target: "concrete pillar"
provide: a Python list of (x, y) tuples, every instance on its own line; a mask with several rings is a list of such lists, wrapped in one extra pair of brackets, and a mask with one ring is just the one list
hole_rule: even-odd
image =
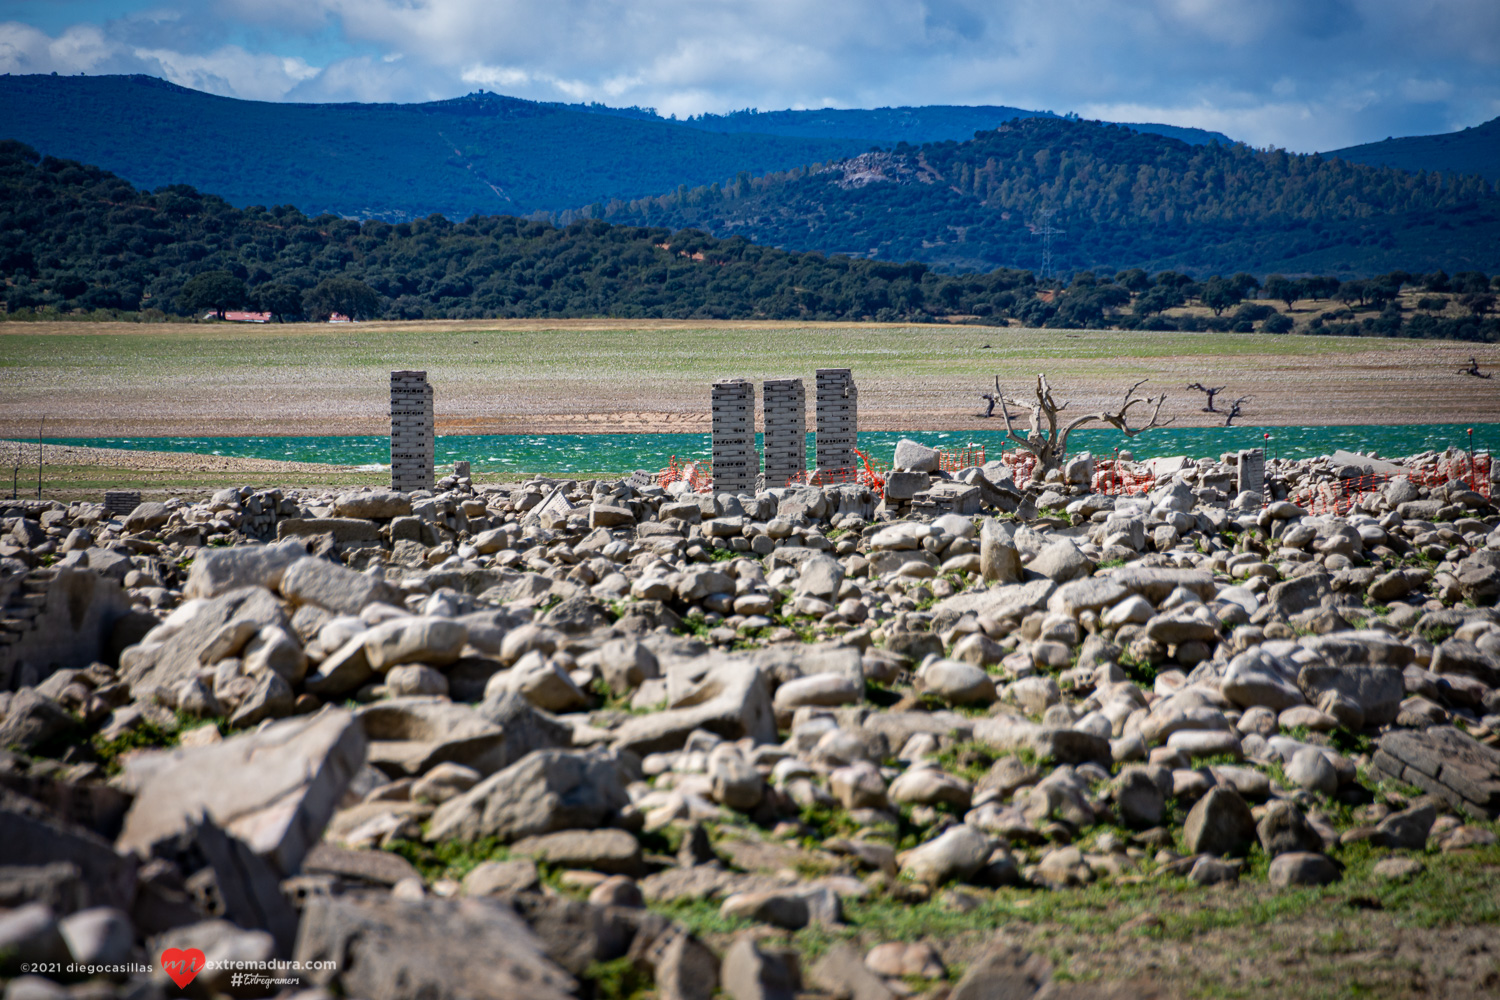
[(815, 456), (817, 469), (827, 472), (853, 471), (857, 459), (853, 452), (857, 444), (857, 391), (850, 369), (818, 369), (816, 373), (816, 423)]
[(1262, 448), (1241, 450), (1237, 455), (1237, 492), (1253, 492), (1260, 493), (1264, 491), (1265, 454)]
[(393, 371), (391, 375), (391, 461), (392, 489), (403, 492), (434, 489), (434, 447), (433, 390), (424, 371)]
[(711, 390), (712, 427), (712, 471), (715, 492), (754, 491), (760, 470), (760, 457), (755, 442), (755, 403), (754, 384), (741, 378), (714, 381)]
[(785, 486), (788, 481), (806, 472), (806, 400), (803, 379), (764, 380), (762, 390), (765, 433), (764, 443), (765, 485), (769, 488)]

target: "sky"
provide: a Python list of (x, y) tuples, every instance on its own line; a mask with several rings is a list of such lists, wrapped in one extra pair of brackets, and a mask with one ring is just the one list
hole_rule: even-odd
[(1396, 136), (1453, 131), (1500, 116), (1500, 0), (634, 0), (0, 0), (0, 73), (144, 73), (215, 94), (256, 100), (408, 102), (450, 98), (481, 89), (528, 99), (648, 107), (680, 117), (704, 112), (945, 104), (1013, 106), (1123, 122), (1158, 122), (1217, 130), (1253, 145), (1308, 153)]

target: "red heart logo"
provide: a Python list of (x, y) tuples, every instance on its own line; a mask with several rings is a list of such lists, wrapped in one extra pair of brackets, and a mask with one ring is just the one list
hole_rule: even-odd
[(169, 948), (162, 953), (161, 960), (163, 967), (172, 980), (178, 985), (179, 989), (184, 989), (206, 965), (206, 955), (201, 949), (193, 948), (187, 949)]

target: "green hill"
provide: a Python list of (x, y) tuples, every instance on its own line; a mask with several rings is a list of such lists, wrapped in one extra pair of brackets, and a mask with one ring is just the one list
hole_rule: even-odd
[(1331, 151), (1322, 155), (1329, 157), (1337, 157), (1356, 163), (1393, 167), (1409, 171), (1434, 171), (1446, 173), (1477, 174), (1494, 181), (1500, 181), (1500, 117), (1454, 133), (1396, 138)]
[[(703, 116), (680, 122), (663, 119), (649, 109), (539, 103), (483, 93), (423, 104), (299, 104), (244, 101), (205, 94), (147, 76), (0, 76), (0, 138), (12, 138), (55, 155), (96, 164), (148, 189), (177, 182), (214, 192), (237, 206), (295, 204), (301, 211), (397, 221), (439, 213), (458, 220), (476, 213), (561, 213), (599, 203), (720, 182), (746, 171), (755, 175), (856, 155), (876, 145), (964, 138), (1031, 111), (1000, 107), (939, 107), (836, 111), (795, 111)], [(1189, 142), (1222, 139), (1217, 133), (1177, 129)]]
[(458, 220), (476, 213), (530, 214), (720, 181), (743, 170), (758, 173), (857, 154), (870, 146), (861, 140), (721, 134), (649, 117), (591, 114), (583, 110), (484, 94), (425, 104), (296, 104), (243, 101), (201, 93), (145, 76), (29, 76), (0, 76), (0, 135), (59, 156), (96, 164), (146, 189), (180, 182), (214, 192), (237, 206), (292, 204), (304, 211), (397, 221), (439, 213)]
[(983, 271), (998, 267), (1035, 268), (1042, 262), (1037, 227), (1050, 209), (1055, 270), (1175, 269), (1201, 275), (1239, 271), (1365, 276), (1392, 270), (1495, 270), (1500, 267), (1500, 203), (1491, 184), (1480, 177), (1424, 174), (1234, 145), (1193, 145), (1119, 126), (1035, 117), (1016, 120), (966, 142), (945, 142), (865, 154), (817, 169), (799, 169), (758, 178), (743, 175), (729, 189), (702, 188), (607, 205), (606, 218), (617, 222), (682, 228), (689, 226), (794, 250), (817, 250), (891, 260), (916, 260), (950, 271)]
[[(305, 215), (292, 207), (241, 209), (182, 184), (144, 193), (108, 171), (39, 154), (21, 143), (0, 140), (0, 318), (159, 321), (251, 308), (289, 317), (343, 314), (397, 318), (571, 317), (580, 316), (894, 321), (946, 319), (1003, 326), (1014, 320), (1026, 326), (1327, 333), (1500, 341), (1500, 320), (1492, 318), (1499, 281), (1479, 272), (1382, 275), (1367, 282), (1269, 277), (1263, 285), (1269, 301), (1254, 301), (1259, 282), (1247, 273), (1198, 281), (1177, 272), (1080, 273), (1068, 284), (1038, 281), (1031, 272), (1007, 269), (956, 275), (935, 273), (925, 265), (790, 252), (702, 232), (581, 220), (563, 227), (509, 216), (473, 216), (459, 224), (437, 215), (400, 224)], [(1297, 319), (1269, 303), (1317, 302)]]
[[(1005, 106), (932, 106), (869, 109), (830, 109), (762, 112), (749, 110), (723, 115), (700, 115), (683, 120), (683, 124), (714, 132), (752, 132), (783, 136), (856, 138), (888, 146), (902, 141), (912, 144), (969, 140), (977, 131), (989, 131), (1012, 119), (1035, 117), (1059, 117), (1050, 112), (1029, 111)], [(1217, 131), (1152, 123), (1127, 123), (1132, 130), (1171, 137), (1193, 144), (1218, 142), (1229, 145), (1234, 141)]]

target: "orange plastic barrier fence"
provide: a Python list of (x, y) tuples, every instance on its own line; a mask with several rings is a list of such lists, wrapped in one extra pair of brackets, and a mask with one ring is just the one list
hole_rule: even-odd
[(699, 492), (712, 486), (711, 464), (701, 461), (689, 461), (679, 464), (675, 455), (670, 458), (669, 466), (659, 472), (656, 478), (658, 486), (664, 489), (673, 482), (686, 481), (691, 492)]
[[(817, 485), (837, 485), (856, 484), (866, 486), (883, 494), (888, 467), (884, 463), (873, 462), (866, 453), (853, 449), (854, 454), (862, 461), (864, 466), (829, 470), (815, 470)], [(805, 471), (789, 479), (785, 485), (789, 486), (807, 485), (813, 473)]]
[(1009, 452), (1003, 452), (1000, 461), (1010, 468), (1012, 473), (1012, 480), (1019, 486), (1028, 481), (1037, 463), (1036, 457), (1031, 453), (1017, 449)]
[(1372, 474), (1316, 484), (1310, 494), (1300, 491), (1288, 498), (1312, 514), (1345, 515), (1367, 495), (1381, 490), (1394, 478), (1407, 478), (1413, 485), (1431, 487), (1457, 482), (1487, 498), (1491, 497), (1491, 458), (1488, 453), (1441, 460), (1436, 467), (1417, 470), (1400, 475)]
[(1098, 494), (1116, 496), (1147, 492), (1154, 486), (1155, 478), (1151, 473), (1137, 473), (1124, 463), (1120, 463), (1113, 460), (1105, 460), (1096, 464), (1096, 469), (1091, 486), (1094, 493)]
[(984, 444), (971, 444), (966, 447), (954, 449), (938, 449), (939, 469), (945, 472), (954, 473), (968, 468), (983, 466), (986, 461), (986, 448)]

